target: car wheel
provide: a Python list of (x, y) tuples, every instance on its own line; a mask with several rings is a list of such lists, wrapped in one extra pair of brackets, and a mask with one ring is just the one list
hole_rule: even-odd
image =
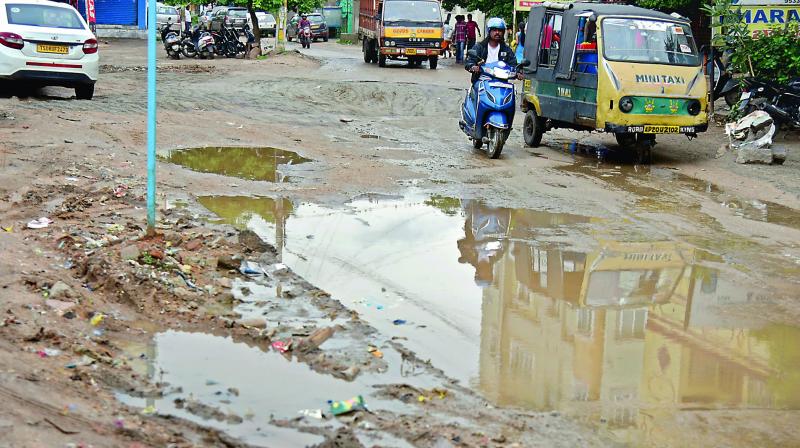
[(94, 83), (90, 84), (86, 84), (79, 86), (75, 87), (76, 97), (79, 100), (90, 100), (93, 98), (94, 90)]
[(323, 41), (326, 42), (330, 41), (329, 40), (329, 37), (326, 35), (327, 36), (323, 37)]

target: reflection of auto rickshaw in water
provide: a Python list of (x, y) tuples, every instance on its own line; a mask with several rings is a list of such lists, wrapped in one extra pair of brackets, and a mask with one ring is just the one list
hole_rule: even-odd
[(676, 243), (668, 242), (636, 243), (604, 242), (601, 250), (587, 254), (584, 277), (579, 298), (579, 305), (591, 307), (638, 307), (668, 302), (675, 292), (688, 269), (693, 265), (692, 251)]
[(534, 148), (541, 143), (542, 134), (552, 128), (564, 128), (613, 132), (620, 146), (636, 148), (639, 161), (648, 162), (656, 134), (684, 134), (690, 137), (707, 130), (707, 87), (688, 19), (632, 6), (591, 3), (545, 3), (531, 8), (526, 34), (525, 59), (538, 62), (526, 70), (521, 107), (526, 114), (523, 132), (526, 143)]

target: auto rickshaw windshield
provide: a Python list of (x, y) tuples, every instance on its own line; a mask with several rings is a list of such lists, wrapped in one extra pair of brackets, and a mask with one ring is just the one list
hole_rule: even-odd
[(663, 64), (689, 66), (698, 66), (700, 62), (690, 28), (687, 24), (656, 20), (625, 18), (607, 18), (602, 21), (602, 32), (604, 57), (609, 60), (616, 61)]

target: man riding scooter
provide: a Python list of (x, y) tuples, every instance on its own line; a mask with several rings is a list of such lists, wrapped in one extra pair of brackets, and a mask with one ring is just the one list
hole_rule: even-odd
[[(512, 67), (516, 66), (517, 62), (514, 50), (503, 41), (503, 37), (506, 29), (506, 25), (503, 19), (495, 17), (490, 19), (487, 23), (487, 27), (489, 30), (487, 38), (480, 42), (476, 43), (468, 54), (465, 65), (465, 69), (472, 73), (471, 82), (473, 84), (477, 81), (480, 76), (480, 62), (488, 64), (489, 63), (501, 61)], [(518, 73), (516, 78), (521, 79), (524, 77), (522, 73)]]

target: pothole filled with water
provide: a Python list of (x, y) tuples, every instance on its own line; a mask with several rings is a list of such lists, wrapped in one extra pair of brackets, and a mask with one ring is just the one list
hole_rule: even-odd
[(199, 148), (171, 150), (161, 160), (183, 166), (191, 170), (206, 173), (210, 173), (250, 180), (274, 182), (283, 182), (289, 180), (277, 168), (283, 165), (297, 165), (312, 161), (294, 152), (274, 148), (264, 147), (260, 148), (252, 147), (203, 147)]

